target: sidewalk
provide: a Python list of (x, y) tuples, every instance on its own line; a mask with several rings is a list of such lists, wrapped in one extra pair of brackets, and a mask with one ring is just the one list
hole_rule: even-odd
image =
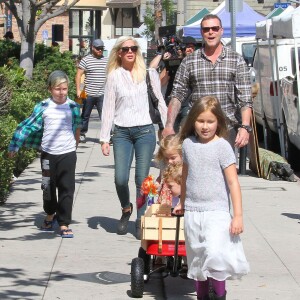
[[(58, 233), (42, 232), (38, 230), (44, 218), (40, 186), (41, 178), (39, 159), (35, 160), (23, 173), (16, 182), (6, 204), (0, 208), (0, 253), (1, 257), (0, 278), (0, 300), (14, 299), (75, 300), (110, 299), (130, 299), (130, 262), (137, 254), (141, 242), (134, 238), (135, 212), (131, 217), (129, 232), (126, 236), (119, 236), (114, 232), (121, 213), (114, 184), (113, 155), (106, 157), (102, 155), (98, 140), (100, 123), (94, 112), (90, 124), (86, 144), (80, 144), (77, 151), (76, 188), (73, 215), (73, 222), (70, 227), (74, 230), (74, 239), (61, 239)], [(272, 182), (257, 178), (251, 175), (240, 176), (243, 198), (245, 231), (242, 236), (244, 248), (252, 271), (240, 281), (227, 281), (228, 300), (291, 300), (300, 299), (300, 184), (280, 181)], [(145, 286), (144, 299), (171, 300), (196, 299), (193, 281), (169, 277), (163, 279), (156, 277), (151, 279)], [(134, 165), (130, 180), (131, 190), (134, 191)], [(156, 176), (159, 170), (152, 168), (150, 173)]]

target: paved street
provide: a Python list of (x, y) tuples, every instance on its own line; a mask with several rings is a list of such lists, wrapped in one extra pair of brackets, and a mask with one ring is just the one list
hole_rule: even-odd
[[(77, 151), (76, 187), (72, 228), (75, 235), (73, 239), (62, 239), (57, 232), (42, 232), (37, 229), (42, 223), (44, 217), (40, 187), (41, 173), (38, 158), (26, 169), (13, 186), (12, 192), (6, 204), (0, 207), (0, 255), (1, 259), (0, 274), (0, 300), (16, 299), (45, 300), (131, 299), (130, 286), (130, 262), (137, 254), (141, 242), (134, 238), (134, 228), (135, 212), (132, 216), (127, 236), (116, 236), (116, 226), (121, 214), (119, 202), (115, 191), (113, 173), (113, 156), (103, 157), (98, 140), (100, 123), (94, 111), (85, 145), (81, 143)], [(291, 300), (300, 299), (300, 182), (292, 183), (280, 181), (273, 182), (257, 178), (249, 171), (246, 176), (240, 176), (243, 196), (245, 231), (242, 236), (245, 251), (252, 271), (240, 281), (227, 281), (228, 300)], [(196, 299), (193, 282), (179, 277), (162, 279), (156, 275), (145, 286), (144, 299), (171, 300)], [(134, 165), (130, 179), (131, 190), (134, 191)], [(152, 168), (150, 173), (156, 176), (159, 170)]]

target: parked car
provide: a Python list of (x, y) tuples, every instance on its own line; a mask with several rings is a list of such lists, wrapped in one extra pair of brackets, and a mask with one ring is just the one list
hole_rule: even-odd
[[(293, 39), (278, 39), (276, 42), (276, 51), (275, 48), (274, 41), (260, 41), (254, 55), (253, 64), (253, 69), (256, 77), (254, 81), (260, 83), (260, 90), (254, 102), (253, 107), (257, 124), (263, 126), (264, 124), (267, 132), (267, 141), (269, 148), (277, 147), (278, 151), (278, 133), (279, 125), (284, 121), (280, 118), (280, 113), (283, 119), (289, 119), (289, 116), (285, 115), (291, 111), (283, 111), (282, 107), (282, 93), (280, 89), (280, 81), (284, 78), (292, 77), (296, 73), (296, 69), (294, 41)], [(276, 53), (278, 58), (278, 67), (276, 67)], [(300, 56), (300, 48), (298, 48), (298, 56)]]
[(300, 79), (295, 75), (286, 77), (281, 80), (282, 98), (282, 106), (284, 118), (284, 141), (287, 159), (293, 166), (300, 167), (299, 151), (300, 147), (300, 117), (298, 87)]

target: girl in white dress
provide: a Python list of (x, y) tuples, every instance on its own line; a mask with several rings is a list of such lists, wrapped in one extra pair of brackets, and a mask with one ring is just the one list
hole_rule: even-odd
[[(222, 300), (226, 299), (225, 280), (239, 278), (249, 272), (249, 266), (245, 256), (240, 236), (243, 231), (242, 197), (235, 164), (236, 160), (231, 146), (225, 139), (227, 131), (226, 121), (220, 105), (217, 99), (211, 96), (207, 96), (195, 102), (181, 131), (183, 158), (182, 185), (180, 201), (174, 209), (174, 213), (184, 213), (185, 221), (185, 238), (188, 267), (188, 277), (196, 281), (197, 299), (209, 299), (209, 286), (212, 286), (214, 293), (214, 299)], [(230, 205), (232, 201), (233, 217), (230, 213)]]

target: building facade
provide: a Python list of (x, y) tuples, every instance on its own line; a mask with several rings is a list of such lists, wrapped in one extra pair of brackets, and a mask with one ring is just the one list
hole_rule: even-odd
[[(89, 52), (91, 40), (98, 38), (106, 40), (116, 38), (123, 35), (129, 35), (136, 36), (138, 29), (142, 24), (147, 5), (153, 5), (154, 0), (81, 0), (67, 12), (49, 20), (42, 26), (37, 34), (36, 41), (43, 42), (50, 47), (54, 40), (59, 44), (62, 51), (68, 50), (72, 51), (74, 55), (83, 55)], [(176, 23), (180, 26), (202, 9), (207, 8), (210, 12), (219, 5), (222, 1), (214, 0), (207, 1), (191, 0), (175, 0), (173, 2), (177, 19)], [(276, 1), (272, 0), (245, 0), (250, 6), (262, 14), (267, 15), (273, 8)], [(20, 40), (18, 29), (14, 17), (11, 20), (11, 30), (14, 34), (16, 42)], [(2, 18), (4, 24), (9, 19)], [(6, 28), (3, 24), (3, 36)], [(0, 17), (0, 31), (1, 29), (1, 15)], [(5, 17), (5, 11), (1, 14)]]

